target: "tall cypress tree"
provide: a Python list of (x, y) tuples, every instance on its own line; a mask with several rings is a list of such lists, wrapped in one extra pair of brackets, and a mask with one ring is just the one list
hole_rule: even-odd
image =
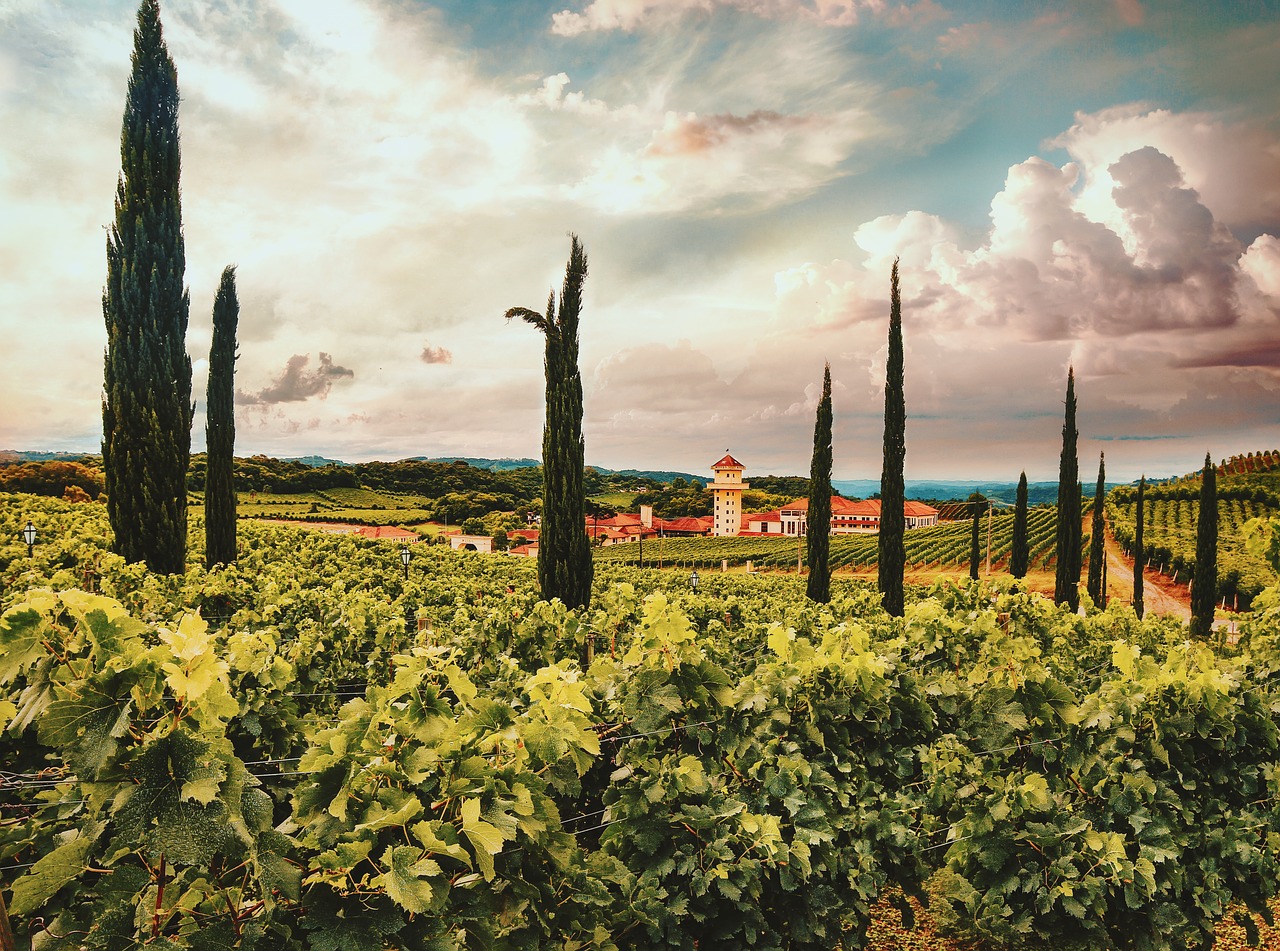
[(583, 396), (579, 365), (579, 325), (583, 286), (588, 269), (587, 257), (576, 235), (571, 235), (571, 249), (557, 310), (554, 290), (550, 293), (545, 314), (519, 307), (508, 310), (505, 318), (519, 317), (544, 332), (545, 342), (546, 413), (543, 440), (543, 518), (539, 540), (538, 575), (542, 597), (546, 600), (558, 598), (569, 607), (586, 607), (590, 600), (593, 567), (589, 540), (587, 536), (584, 479), (584, 442), (582, 432)]
[(1144, 615), (1144, 569), (1145, 565), (1144, 520), (1145, 476), (1140, 478), (1137, 492), (1135, 518), (1135, 528), (1133, 548), (1134, 567), (1133, 574), (1133, 603), (1136, 615), (1140, 621)]
[(976, 493), (970, 497), (971, 519), (972, 523), (969, 573), (971, 580), (979, 580), (979, 564), (981, 560), (980, 535), (980, 527), (981, 517), (986, 505), (986, 500)]
[(1078, 586), (1080, 571), (1081, 508), (1078, 475), (1076, 409), (1073, 368), (1069, 368), (1069, 373), (1066, 394), (1059, 483), (1057, 501), (1055, 603), (1069, 605), (1072, 611), (1078, 610), (1079, 604)]
[(1088, 592), (1095, 605), (1102, 606), (1104, 597), (1103, 586), (1103, 574), (1105, 559), (1105, 527), (1104, 516), (1105, 494), (1105, 454), (1100, 454), (1100, 463), (1092, 513), (1090, 549), (1087, 583)]
[(1010, 563), (1010, 574), (1017, 579), (1025, 578), (1029, 565), (1029, 547), (1027, 530), (1028, 508), (1028, 485), (1025, 471), (1021, 473), (1017, 489)]
[(213, 310), (213, 332), (209, 363), (206, 436), (207, 460), (205, 499), (206, 546), (206, 566), (235, 563), (237, 555), (236, 534), (237, 501), (234, 484), (234, 367), (237, 349), (236, 338), (239, 311), (234, 266), (229, 265), (223, 271)]
[(829, 562), (831, 507), (832, 441), (832, 411), (830, 371), (828, 362), (824, 367), (824, 376), (822, 393), (816, 413), (807, 520), (807, 549), (809, 572), (807, 586), (807, 597), (815, 602), (826, 603), (830, 601), (830, 569)]
[(1216, 469), (1210, 456), (1206, 454), (1199, 504), (1197, 527), (1196, 561), (1191, 589), (1191, 630), (1194, 635), (1206, 638), (1211, 633), (1217, 592), (1217, 554), (1218, 514), (1216, 484)]
[(905, 487), (904, 483), (905, 429), (904, 366), (898, 260), (896, 258), (891, 270), (891, 301), (886, 372), (880, 523), (878, 541), (878, 585), (884, 609), (892, 616), (902, 616), (904, 609), (903, 585), (905, 564), (904, 534), (905, 530)]
[(102, 301), (108, 340), (104, 363), (103, 458), (108, 513), (117, 552), (130, 562), (144, 561), (153, 572), (174, 573), (185, 571), (187, 520), (186, 476), (189, 462), (191, 419), (191, 363), (184, 346), (190, 300), (184, 287), (185, 255), (181, 218), (177, 77), (162, 35), (158, 0), (142, 0), (138, 13), (121, 137), (121, 167), (115, 201), (115, 220), (107, 240), (108, 273)]

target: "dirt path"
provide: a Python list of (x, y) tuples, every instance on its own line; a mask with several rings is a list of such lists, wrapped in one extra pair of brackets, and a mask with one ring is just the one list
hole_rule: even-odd
[[(1148, 568), (1143, 573), (1144, 614), (1172, 615), (1188, 621), (1191, 616), (1189, 597), (1184, 588), (1173, 587), (1162, 574)], [(1133, 598), (1133, 561), (1127, 558), (1109, 530), (1105, 539), (1108, 579), (1107, 589), (1108, 597), (1113, 598), (1119, 597), (1131, 602)]]

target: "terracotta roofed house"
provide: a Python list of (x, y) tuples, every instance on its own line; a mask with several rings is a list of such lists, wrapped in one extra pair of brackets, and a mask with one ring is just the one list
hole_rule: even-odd
[[(834, 495), (831, 500), (831, 534), (878, 532), (881, 512), (880, 500), (852, 500)], [(806, 535), (808, 499), (803, 498), (792, 501), (773, 512), (744, 516), (743, 521), (744, 530), (752, 534)], [(936, 525), (938, 520), (937, 510), (921, 502), (910, 500), (903, 503), (907, 529)]]

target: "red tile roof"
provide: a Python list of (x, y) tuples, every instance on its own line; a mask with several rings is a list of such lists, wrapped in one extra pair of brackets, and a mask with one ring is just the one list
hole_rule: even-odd
[(722, 459), (711, 466), (712, 470), (733, 468), (740, 469), (746, 468), (729, 454), (726, 454)]
[(655, 519), (655, 524), (664, 531), (681, 532), (700, 532), (708, 530), (713, 526), (714, 519), (707, 517), (700, 518), (687, 516), (668, 520)]
[[(881, 501), (877, 499), (853, 500), (834, 495), (831, 500), (831, 510), (833, 516), (859, 517), (864, 518), (879, 517), (881, 513)], [(924, 517), (938, 514), (936, 509), (924, 503), (907, 499), (904, 503), (904, 515), (908, 517)], [(808, 498), (800, 498), (781, 506), (781, 510), (792, 511), (808, 511)]]
[(921, 502), (913, 500), (907, 500), (904, 504), (904, 514), (909, 517), (918, 517), (936, 515), (938, 514), (938, 509)]

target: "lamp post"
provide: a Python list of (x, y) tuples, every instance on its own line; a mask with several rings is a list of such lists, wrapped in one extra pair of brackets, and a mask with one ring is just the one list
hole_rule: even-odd
[(21, 532), (22, 537), (28, 548), (28, 555), (30, 559), (33, 555), (33, 548), (36, 538), (36, 530), (32, 522), (29, 520)]
[(411, 559), (411, 553), (409, 548), (406, 546), (401, 548), (400, 559), (404, 568), (404, 572), (405, 580), (407, 581), (409, 577), (409, 567)]
[(690, 591), (695, 594), (697, 593), (699, 577), (695, 567), (689, 579)]

